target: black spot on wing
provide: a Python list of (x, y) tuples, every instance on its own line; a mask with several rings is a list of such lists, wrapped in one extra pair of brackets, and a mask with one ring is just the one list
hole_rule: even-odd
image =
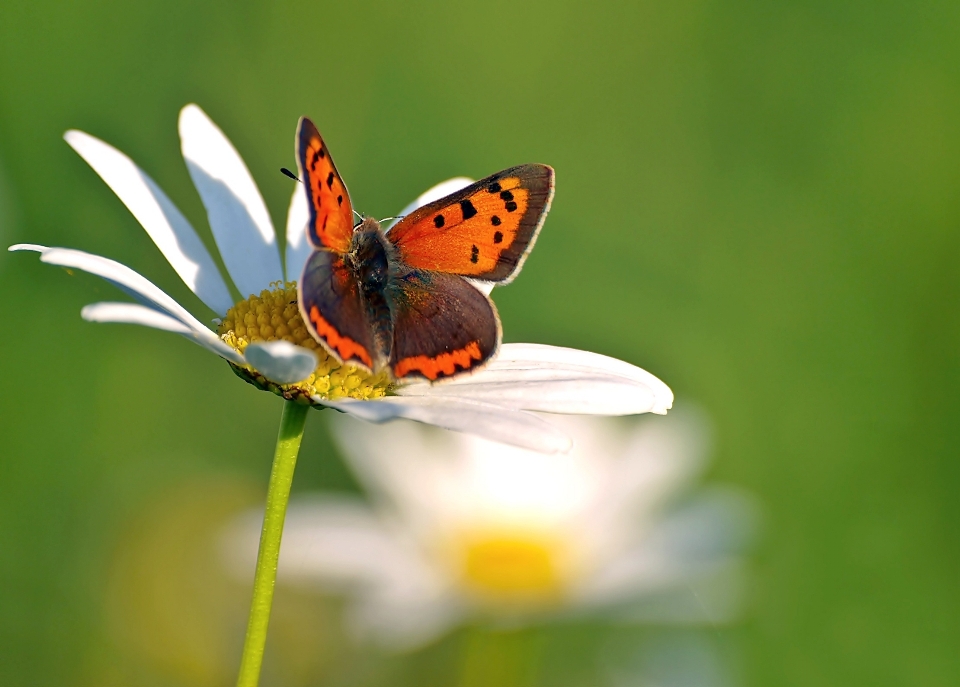
[(492, 183), (487, 189), (489, 193), (494, 194), (500, 192), (502, 188), (500, 184), (496, 182)]
[(514, 197), (511, 191), (504, 191), (500, 193), (500, 198), (506, 201), (510, 201), (514, 200)]
[(502, 221), (498, 216), (494, 215), (491, 219), (491, 222), (493, 226), (497, 226), (501, 225)]
[(499, 231), (496, 231), (493, 238), (494, 243), (497, 244), (501, 243), (503, 239), (503, 233)]
[(444, 215), (442, 215), (435, 216), (433, 221), (436, 228), (443, 228), (445, 221)]
[(469, 199), (465, 199), (460, 201), (460, 206), (464, 220), (468, 220), (477, 214), (477, 210)]
[(518, 206), (516, 202), (512, 201), (509, 201), (505, 203), (505, 207), (507, 211), (512, 213), (516, 210)]
[(328, 175), (326, 181), (328, 188), (332, 188), (332, 186), (334, 178), (334, 173), (331, 171)]
[(475, 264), (478, 263), (479, 257), (479, 249), (477, 245), (473, 245), (471, 251), (471, 259), (470, 257), (471, 262)]

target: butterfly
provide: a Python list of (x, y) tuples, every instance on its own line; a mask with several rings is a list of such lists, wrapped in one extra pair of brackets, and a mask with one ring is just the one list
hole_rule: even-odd
[(370, 216), (355, 224), (351, 198), (315, 125), (306, 117), (300, 119), (296, 137), (297, 160), (309, 207), (308, 239), (313, 249), (299, 279), (299, 308), (308, 329), (336, 359), (377, 373), (387, 367), (393, 379), (422, 378), (432, 382), (476, 370), (496, 354), (503, 334), (496, 309), (489, 297), (468, 279), (487, 285), (508, 283), (516, 276), (535, 241), (550, 205), (554, 189), (554, 170), (546, 164), (528, 164), (506, 169), (416, 210), (387, 230)]

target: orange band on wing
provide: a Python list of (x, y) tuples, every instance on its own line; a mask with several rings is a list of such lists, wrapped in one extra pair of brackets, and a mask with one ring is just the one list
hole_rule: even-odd
[(366, 348), (348, 337), (341, 336), (337, 330), (321, 316), (316, 306), (311, 306), (309, 316), (317, 333), (324, 341), (328, 345), (335, 350), (344, 362), (356, 357), (369, 368), (373, 367), (371, 358)]
[(414, 371), (418, 371), (431, 381), (435, 381), (442, 373), (447, 376), (453, 375), (457, 371), (455, 366), (460, 366), (464, 370), (470, 369), (473, 365), (473, 361), (480, 361), (482, 357), (478, 341), (472, 341), (466, 347), (432, 357), (423, 355), (407, 357), (398, 361), (394, 368), (394, 373), (397, 378), (401, 378)]

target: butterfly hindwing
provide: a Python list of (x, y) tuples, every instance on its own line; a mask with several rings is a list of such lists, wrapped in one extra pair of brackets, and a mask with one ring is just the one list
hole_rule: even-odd
[(299, 283), (299, 305), (302, 317), (311, 334), (341, 361), (361, 365), (371, 370), (381, 367), (384, 356), (378, 343), (377, 324), (362, 293), (356, 276), (346, 263), (343, 257), (327, 250), (316, 250), (309, 257)]
[(394, 379), (420, 377), (433, 381), (477, 368), (495, 354), (500, 342), (500, 323), (494, 306), (488, 297), (459, 276), (413, 269), (392, 284), (393, 342), (390, 364)]
[(307, 234), (312, 245), (316, 248), (329, 248), (341, 253), (349, 251), (353, 225), (352, 206), (348, 192), (317, 129), (310, 119), (303, 117), (299, 123), (296, 140), (298, 165), (307, 196), (310, 213)]
[(539, 164), (527, 164), (508, 169), (474, 183), (455, 193), (420, 208), (403, 219), (389, 231), (388, 237), (396, 247), (401, 260), (412, 267), (501, 283), (509, 282), (519, 271), (526, 256), (531, 249), (550, 205), (554, 188), (554, 173), (551, 167)]

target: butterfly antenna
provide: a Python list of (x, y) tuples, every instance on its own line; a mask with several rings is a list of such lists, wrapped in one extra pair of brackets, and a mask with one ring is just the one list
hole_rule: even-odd
[(393, 217), (388, 217), (380, 219), (378, 223), (383, 223), (394, 220), (401, 220), (406, 216), (391, 216)]
[(365, 218), (363, 215), (355, 210), (353, 210), (353, 214), (357, 217), (360, 222), (362, 222)]
[(281, 173), (290, 178), (298, 182), (302, 183), (300, 179), (292, 172), (288, 169), (284, 167), (280, 168)]

